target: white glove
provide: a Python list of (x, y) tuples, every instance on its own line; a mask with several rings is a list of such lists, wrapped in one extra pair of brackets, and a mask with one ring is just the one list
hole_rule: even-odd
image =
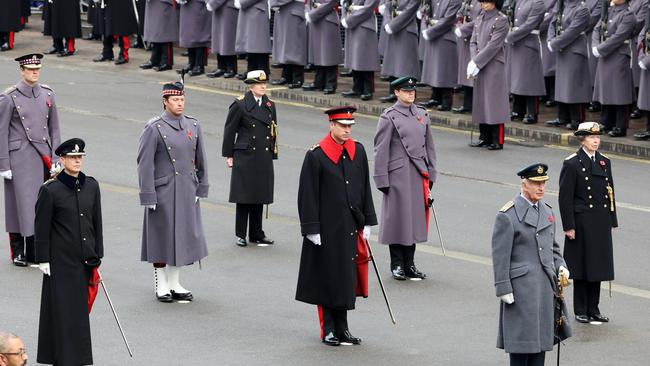
[(341, 26), (342, 24), (343, 28), (347, 29), (348, 27), (346, 20), (347, 19), (342, 19), (341, 22)]
[(52, 275), (51, 274), (50, 263), (48, 262), (44, 262), (46, 263), (39, 263), (38, 266), (39, 270), (44, 274), (48, 276)]
[(385, 24), (384, 27), (385, 32), (390, 35), (394, 34), (393, 33), (390, 27), (389, 28), (389, 24)]
[(240, 0), (234, 0), (234, 7), (237, 9), (241, 9), (241, 5)]
[(7, 180), (12, 180), (12, 171), (10, 170), (6, 170), (4, 171), (0, 171), (0, 176)]
[(307, 239), (316, 245), (321, 245), (321, 239), (320, 234), (310, 234), (306, 236)]
[(454, 30), (454, 34), (457, 36), (455, 37), (462, 38), (462, 33), (460, 29), (461, 28), (456, 27)]
[(422, 13), (419, 9), (416, 13), (417, 20), (418, 19), (422, 19)]
[(600, 52), (599, 54), (598, 50), (596, 46), (593, 46), (592, 49), (592, 54), (597, 58), (601, 57), (600, 56)]
[(470, 76), (474, 77), (478, 74), (480, 70), (473, 60), (472, 60), (468, 63), (467, 68), (467, 75)]
[(145, 205), (146, 208), (154, 211), (156, 210), (156, 204), (152, 204), (154, 205)]
[(176, 0), (177, 3), (181, 5), (183, 5), (187, 4), (187, 0)]
[(366, 225), (363, 229), (363, 238), (366, 240), (368, 240), (370, 236), (371, 232), (371, 227)]
[(281, 7), (272, 7), (271, 9), (276, 12), (279, 12), (280, 8)]
[(380, 6), (379, 4), (378, 11), (381, 15), (382, 14), (384, 13), (386, 9), (386, 5), (385, 4), (381, 4)]
[(639, 64), (640, 69), (645, 70), (647, 70), (647, 68), (642, 61), (639, 61), (638, 66)]
[(570, 273), (568, 269), (566, 267), (562, 266), (560, 266), (558, 272), (558, 278), (563, 277), (567, 278), (567, 280), (570, 276)]
[(550, 42), (547, 42), (547, 47), (550, 52), (554, 52), (554, 50), (553, 50)]
[(216, 9), (212, 8), (211, 4), (210, 6), (210, 3), (206, 2), (206, 9), (210, 12), (212, 12)]
[(311, 23), (311, 19), (309, 13), (307, 12), (305, 12), (305, 19), (307, 24)]
[(197, 203), (199, 201), (200, 197), (196, 196), (195, 197), (195, 203)]
[(424, 40), (428, 41), (430, 40), (426, 32), (426, 30), (422, 30), (422, 32), (421, 33)]
[(513, 293), (509, 293), (499, 297), (501, 301), (502, 301), (507, 304), (511, 304), (514, 303), (514, 295)]

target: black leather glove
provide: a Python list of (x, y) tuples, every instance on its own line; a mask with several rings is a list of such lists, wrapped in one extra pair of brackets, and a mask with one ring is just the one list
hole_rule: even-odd
[(389, 187), (381, 187), (383, 188), (378, 188), (381, 192), (387, 195), (389, 192)]
[(431, 190), (433, 186), (433, 182), (431, 181), (429, 181), (429, 189)]

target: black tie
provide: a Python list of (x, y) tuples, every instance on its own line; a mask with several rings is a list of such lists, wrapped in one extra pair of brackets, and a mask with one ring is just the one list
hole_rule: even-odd
[(536, 204), (534, 204), (533, 207), (537, 212), (538, 210), (538, 205)]
[(592, 156), (591, 158), (592, 162), (596, 163), (595, 162), (595, 156)]

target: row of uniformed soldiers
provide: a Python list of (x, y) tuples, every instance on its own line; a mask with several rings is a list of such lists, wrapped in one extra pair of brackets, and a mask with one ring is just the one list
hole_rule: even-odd
[(6, 0), (0, 7), (0, 51), (7, 51), (14, 48), (15, 38), (15, 34), (24, 28), (31, 13), (30, 0)]

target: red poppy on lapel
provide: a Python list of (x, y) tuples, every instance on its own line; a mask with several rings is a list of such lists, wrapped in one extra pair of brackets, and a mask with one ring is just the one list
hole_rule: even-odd
[(51, 108), (52, 106), (52, 102), (48, 99), (47, 101), (46, 99), (46, 104), (48, 108)]
[(555, 220), (554, 216), (552, 215), (551, 214), (548, 218), (549, 222), (553, 223)]
[(192, 139), (193, 133), (192, 135), (192, 130), (188, 130), (188, 131), (187, 135), (190, 140)]
[(267, 107), (271, 107), (272, 105), (273, 104), (269, 101), (267, 101), (266, 105)]
[(600, 165), (604, 167), (606, 165), (605, 161), (601, 160), (599, 161)]
[(424, 124), (423, 119), (422, 115), (421, 117), (420, 115), (418, 118), (418, 121), (420, 124)]

